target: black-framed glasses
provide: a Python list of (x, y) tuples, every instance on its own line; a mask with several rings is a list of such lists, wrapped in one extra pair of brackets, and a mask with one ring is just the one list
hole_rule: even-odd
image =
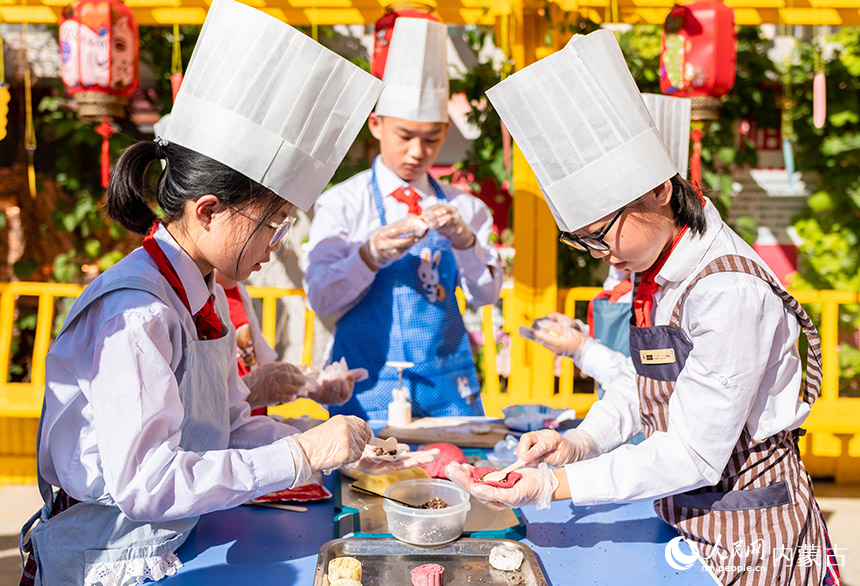
[(560, 241), (573, 248), (580, 251), (585, 251), (592, 250), (600, 252), (608, 251), (610, 247), (603, 239), (625, 210), (627, 206), (623, 206), (616, 213), (610, 222), (598, 233), (593, 235), (581, 237), (569, 232), (562, 232), (559, 239)]
[(272, 247), (282, 240), (296, 221), (297, 217), (291, 213), (285, 220), (280, 223), (271, 222), (249, 212), (230, 206), (234, 211), (260, 223), (274, 230), (275, 231), (269, 242), (268, 247)]

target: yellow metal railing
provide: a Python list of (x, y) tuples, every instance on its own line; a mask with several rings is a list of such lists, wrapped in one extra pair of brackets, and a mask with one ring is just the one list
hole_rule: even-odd
[[(45, 380), (45, 359), (56, 325), (54, 311), (56, 299), (77, 297), (84, 287), (68, 284), (16, 282), (0, 284), (0, 483), (29, 478), (26, 474), (10, 474), (6, 469), (13, 460), (20, 469), (21, 458), (25, 458), (28, 466), (32, 466), (32, 455), (20, 454), (21, 449), (32, 453), (31, 440), (34, 436), (34, 423), (40, 412)], [(821, 310), (819, 327), (822, 341), (823, 379), (821, 395), (804, 427), (815, 433), (815, 442), (808, 439), (804, 449), (820, 455), (837, 456), (860, 455), (860, 399), (839, 397), (838, 344), (839, 306), (860, 302), (856, 293), (840, 291), (794, 291), (794, 296), (803, 304), (818, 304)], [(482, 307), (484, 404), (488, 415), (499, 416), (503, 407), (518, 402), (536, 402), (558, 407), (573, 408), (584, 415), (596, 399), (595, 392), (574, 392), (574, 368), (571, 360), (563, 359), (557, 387), (502, 390), (496, 366), (497, 348), (492, 306)], [(9, 382), (9, 376), (16, 309), (21, 297), (33, 297), (37, 299), (35, 335), (29, 382)], [(305, 297), (303, 290), (266, 287), (248, 287), (251, 296), (262, 300), (262, 329), (267, 341), (275, 343), (277, 300), (289, 296)], [(586, 303), (598, 292), (598, 288), (583, 287), (559, 291), (559, 306), (568, 316), (575, 313), (577, 303)], [(327, 417), (325, 410), (312, 401), (301, 399), (297, 403), (275, 409), (276, 414), (289, 415), (307, 414), (318, 417)], [(305, 309), (305, 336), (301, 356), (302, 364), (311, 365), (314, 340), (314, 313)], [(512, 298), (512, 289), (504, 289), (502, 293), (503, 304)], [(462, 294), (458, 289), (458, 301), (462, 312), (466, 306)], [(518, 335), (506, 326), (505, 330), (512, 336)], [(549, 352), (536, 347), (535, 352)]]

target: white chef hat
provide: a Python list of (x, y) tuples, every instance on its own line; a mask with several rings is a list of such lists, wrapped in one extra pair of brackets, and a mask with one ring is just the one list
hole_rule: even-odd
[(270, 189), (289, 202), (307, 211), (323, 190), (350, 147), (370, 112), (384, 84), (372, 76), (288, 25), (262, 12), (233, 0), (213, 0), (171, 113), (156, 126), (157, 135), (170, 143), (175, 143), (217, 160)]
[(449, 85), (447, 67), (447, 27), (443, 24), (422, 18), (398, 17), (395, 22), (383, 77), (386, 84), (376, 108), (377, 115), (415, 121), (436, 122), (448, 122)]
[(661, 135), (665, 146), (675, 162), (681, 176), (686, 178), (688, 169), (691, 115), (691, 100), (687, 98), (675, 97), (658, 94), (643, 93), (642, 97), (657, 129)]
[(535, 174), (559, 228), (564, 231), (574, 231), (614, 212), (675, 175), (677, 168), (662, 141), (628, 69), (613, 33), (606, 29), (586, 35), (575, 35), (565, 48), (517, 72), (488, 91), (487, 95), (512, 135)]

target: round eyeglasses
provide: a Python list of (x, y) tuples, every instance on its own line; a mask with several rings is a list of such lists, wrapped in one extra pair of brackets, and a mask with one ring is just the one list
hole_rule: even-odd
[(562, 232), (559, 239), (563, 243), (579, 251), (586, 251), (593, 250), (599, 252), (604, 252), (610, 250), (610, 245), (605, 242), (604, 238), (612, 227), (617, 221), (625, 210), (627, 206), (623, 206), (616, 213), (612, 219), (599, 233), (588, 236), (579, 236), (570, 232)]
[(274, 246), (284, 238), (290, 229), (295, 223), (297, 218), (294, 214), (290, 214), (287, 218), (280, 223), (271, 222), (249, 212), (230, 206), (234, 211), (274, 230), (274, 232), (268, 244), (270, 248)]

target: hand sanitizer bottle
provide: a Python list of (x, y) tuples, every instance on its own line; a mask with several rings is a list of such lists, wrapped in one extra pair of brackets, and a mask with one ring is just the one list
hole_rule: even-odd
[(403, 385), (402, 380), (403, 370), (414, 366), (414, 363), (408, 362), (388, 362), (385, 364), (398, 369), (398, 381), (397, 386), (392, 392), (392, 401), (388, 406), (388, 427), (402, 427), (410, 425), (412, 418), (410, 390)]

